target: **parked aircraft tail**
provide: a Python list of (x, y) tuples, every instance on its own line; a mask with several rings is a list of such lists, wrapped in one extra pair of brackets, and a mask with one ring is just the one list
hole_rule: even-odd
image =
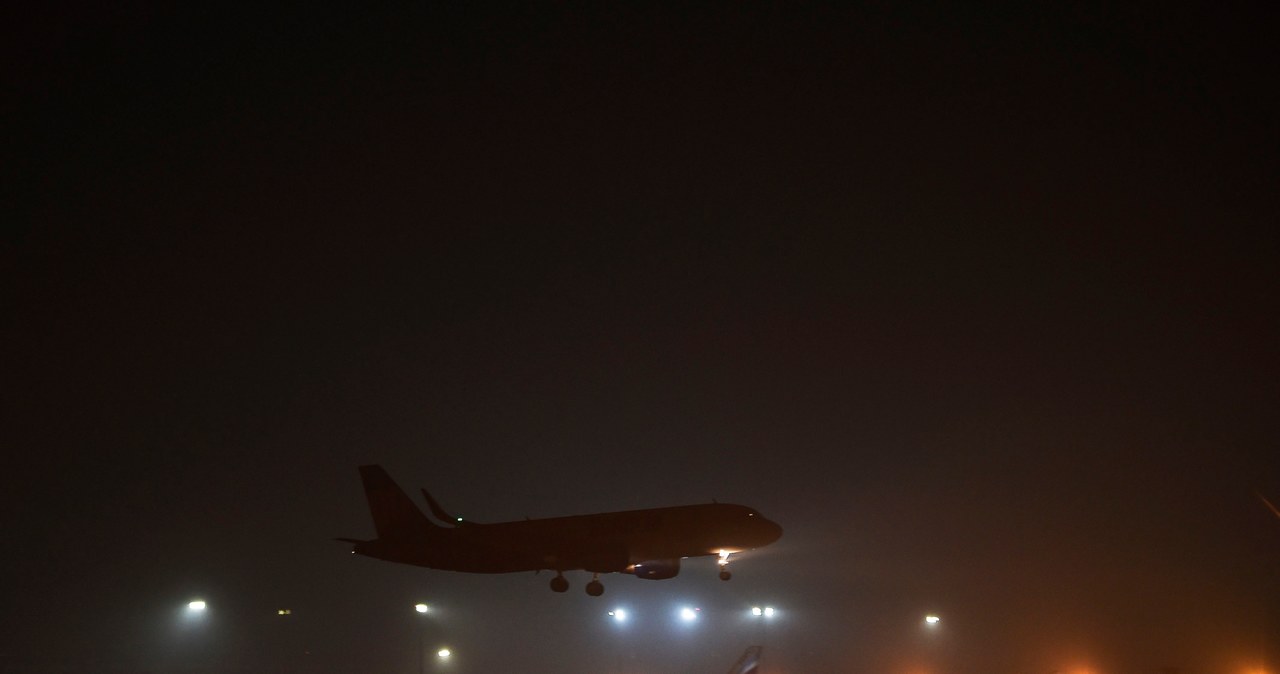
[(1280, 510), (1275, 505), (1259, 492), (1256, 492), (1257, 495), (1268, 509), (1280, 519)]
[(756, 645), (748, 647), (743, 654), (730, 670), (728, 674), (755, 674), (759, 671), (759, 667), (762, 654), (762, 646)]
[(431, 523), (399, 486), (395, 483), (380, 465), (366, 465), (359, 468), (370, 510), (379, 539), (390, 540), (411, 538), (423, 536), (438, 528)]

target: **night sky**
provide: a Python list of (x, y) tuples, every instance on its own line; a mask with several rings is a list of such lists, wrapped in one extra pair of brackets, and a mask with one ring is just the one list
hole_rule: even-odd
[[(750, 644), (765, 642), (765, 672), (995, 673), (1276, 672), (1280, 665), (1280, 521), (1258, 496), (1280, 503), (1280, 235), (1274, 13), (1183, 7), (852, 5), (684, 7), (428, 2), (406, 9), (312, 6), (249, 11), (133, 3), (11, 12), (4, 42), (3, 311), (4, 582), (0, 584), (0, 672), (418, 672), (418, 647), (454, 649), (445, 671), (720, 673)], [(550, 573), (479, 577), (357, 558), (332, 537), (374, 537), (356, 467), (379, 462), (411, 493), (425, 486), (448, 508), (481, 522), (709, 502), (746, 503), (785, 527), (781, 541), (735, 561), (733, 581), (719, 582), (712, 559), (689, 560), (677, 579), (657, 582), (610, 574), (603, 598), (586, 597), (582, 571), (564, 596), (549, 591)], [(746, 611), (768, 603), (780, 612), (767, 626)], [(691, 627), (672, 618), (682, 604), (702, 609)], [(203, 619), (183, 615), (194, 597), (210, 603)], [(633, 620), (619, 628), (605, 613), (626, 606)]]

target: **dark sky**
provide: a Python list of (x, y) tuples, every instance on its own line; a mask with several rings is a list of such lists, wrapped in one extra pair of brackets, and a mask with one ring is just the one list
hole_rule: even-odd
[[(434, 3), (399, 10), (299, 6), (269, 13), (132, 3), (110, 8), (43, 7), (6, 20), (3, 287), (4, 572), (0, 672), (417, 672), (421, 599), (435, 606), (424, 645), (453, 647), (452, 672), (722, 672), (748, 644), (765, 640), (768, 672), (1237, 672), (1280, 665), (1280, 523), (1257, 496), (1280, 500), (1280, 296), (1273, 16), (1221, 8), (973, 7), (910, 3), (788, 9), (752, 4), (719, 9)], [(721, 583), (710, 560), (692, 560), (669, 582), (607, 576), (605, 597), (548, 591), (549, 575), (469, 576), (355, 558), (330, 538), (373, 536), (355, 466), (381, 462), (405, 488), (427, 487), (448, 507), (482, 522), (723, 500), (751, 505), (785, 526), (783, 540), (736, 562), (734, 581)], [(703, 608), (698, 626), (682, 630), (670, 617), (682, 603)], [(781, 610), (767, 631), (742, 616), (764, 602)], [(180, 609), (196, 596), (212, 607), (200, 625), (183, 621)], [(621, 632), (604, 615), (618, 605), (635, 617)], [(920, 627), (926, 612), (944, 617), (936, 631)]]

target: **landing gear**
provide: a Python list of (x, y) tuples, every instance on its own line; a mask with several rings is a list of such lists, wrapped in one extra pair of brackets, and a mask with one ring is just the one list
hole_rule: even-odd
[(727, 566), (731, 552), (721, 550), (719, 553), (718, 563), (720, 567), (719, 578), (723, 581), (727, 581), (731, 579), (732, 575)]
[(593, 576), (592, 580), (585, 586), (586, 593), (593, 597), (602, 595), (604, 591), (604, 586), (598, 579), (598, 574)]
[(558, 593), (562, 593), (567, 591), (569, 587), (569, 582), (559, 571), (556, 576), (550, 580), (550, 586), (551, 590)]

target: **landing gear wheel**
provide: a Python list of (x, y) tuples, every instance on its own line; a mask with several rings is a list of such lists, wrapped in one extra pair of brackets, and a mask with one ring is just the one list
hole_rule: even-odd
[(586, 593), (590, 596), (601, 596), (604, 592), (604, 585), (599, 581), (594, 579), (585, 586)]
[(550, 582), (550, 586), (551, 590), (558, 593), (562, 593), (567, 591), (569, 587), (569, 583), (568, 580), (558, 573)]
[(722, 581), (726, 581), (730, 580), (732, 576), (731, 572), (726, 569), (722, 569), (719, 573), (719, 577)]

